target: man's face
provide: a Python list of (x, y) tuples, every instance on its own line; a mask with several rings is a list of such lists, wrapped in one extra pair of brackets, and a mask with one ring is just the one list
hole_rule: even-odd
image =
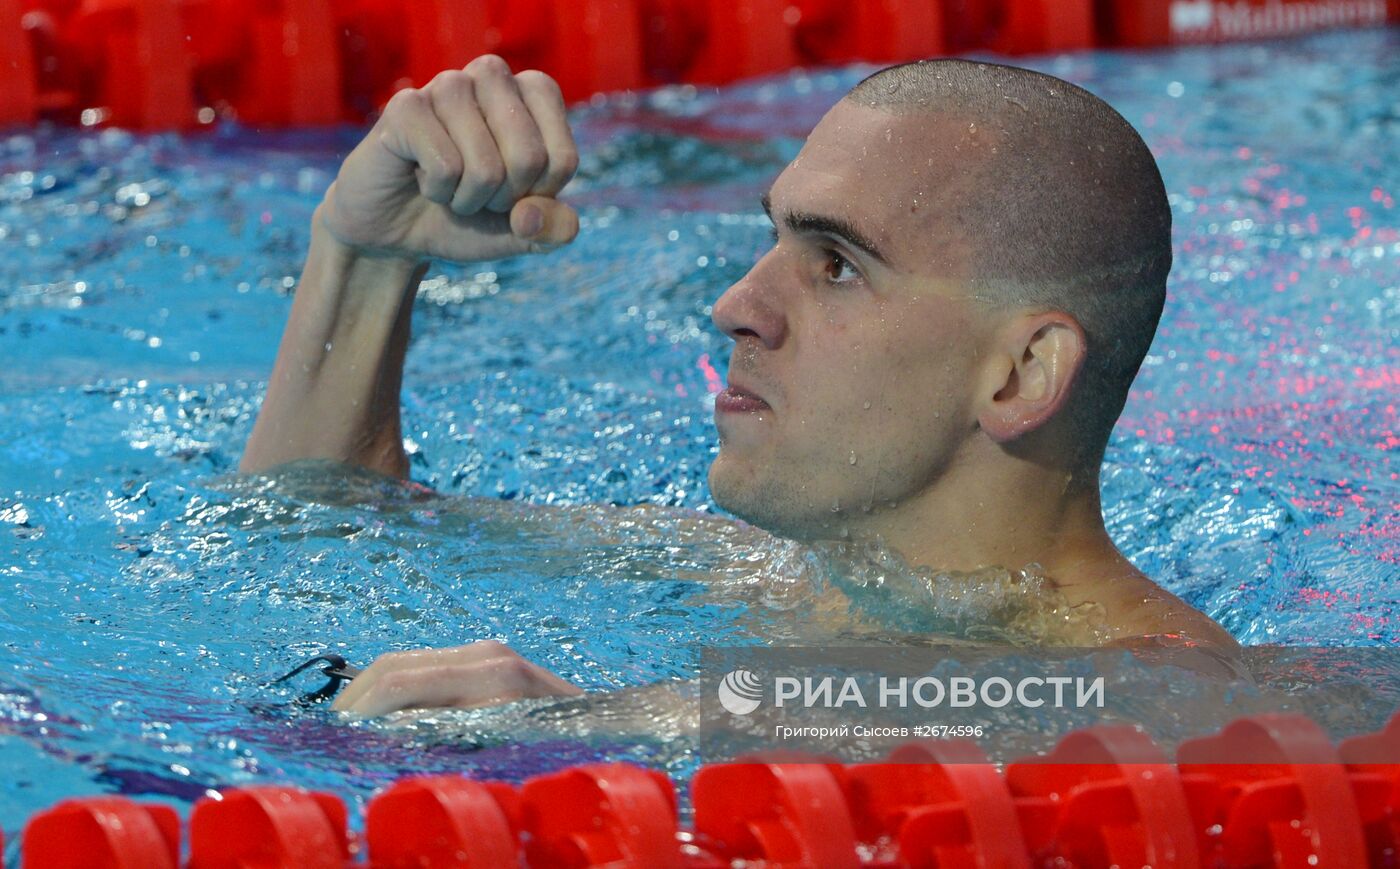
[(922, 113), (896, 114), (842, 100), (816, 126), (797, 158), (777, 179), (765, 201), (776, 228), (776, 245), (714, 305), (713, 320), (734, 342), (727, 390), (718, 396), (715, 416), (722, 446), (708, 476), (715, 501), (742, 518), (789, 537), (818, 538), (863, 530), (879, 532), (882, 522), (913, 509), (970, 447), (976, 428), (974, 397), (979, 353), (992, 331), (991, 314), (964, 290), (967, 254), (958, 208), (971, 187), (970, 175), (988, 141), (967, 123)]

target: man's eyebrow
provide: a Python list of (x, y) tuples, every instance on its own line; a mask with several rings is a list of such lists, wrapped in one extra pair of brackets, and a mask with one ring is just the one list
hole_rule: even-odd
[[(888, 265), (888, 260), (871, 239), (845, 219), (840, 217), (802, 212), (789, 212), (783, 215), (783, 222), (793, 233), (827, 235), (841, 239), (850, 245), (863, 251), (882, 264)], [(770, 220), (777, 223), (773, 216), (770, 196), (766, 193), (760, 196), (761, 203)]]

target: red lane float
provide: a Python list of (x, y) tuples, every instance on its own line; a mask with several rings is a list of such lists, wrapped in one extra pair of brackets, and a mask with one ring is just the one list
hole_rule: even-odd
[(469, 780), (461, 776), (445, 775), (402, 779), (371, 801), (366, 812), (366, 838), (371, 864), (379, 869), (416, 869), (423, 866), (480, 869), (519, 865), (519, 827), (512, 824), (506, 805), (515, 798), (513, 789)]
[(976, 51), (991, 51), (1015, 55), (1083, 50), (1108, 45), (1100, 39), (1096, 23), (1099, 7), (1110, 0), (940, 0), (933, 4), (939, 13), (945, 52), (957, 54)]
[[(693, 829), (678, 828), (675, 787), (663, 774), (624, 764), (591, 764), (533, 778), (519, 787), (447, 775), (405, 778), (374, 797), (367, 808), (363, 849), (352, 846), (344, 805), (333, 795), (273, 787), (234, 789), (196, 803), (189, 822), (189, 869), (406, 869), (412, 867), (503, 869), (726, 869), (740, 861), (756, 869), (1010, 869), (1048, 865), (1089, 869), (1114, 865), (1222, 869), (1379, 869), (1396, 866), (1400, 824), (1400, 714), (1382, 730), (1332, 745), (1317, 724), (1295, 715), (1265, 714), (1233, 721), (1218, 734), (1182, 743), (1174, 765), (1146, 735), (1128, 726), (1094, 727), (1068, 734), (1047, 754), (1010, 763), (1002, 775), (977, 747), (965, 740), (905, 744), (879, 764), (845, 766), (815, 757), (775, 755), (701, 767), (692, 780)], [(22, 840), (22, 869), (175, 869), (179, 864), (180, 826), (174, 810), (113, 796), (64, 801), (30, 819)]]
[(343, 869), (350, 857), (346, 808), (339, 798), (331, 794), (281, 787), (252, 787), (225, 791), (217, 798), (204, 798), (195, 804), (190, 821), (190, 869), (248, 869), (252, 867), (295, 867), (299, 869)]
[(31, 40), (23, 27), (23, 12), (19, 0), (0, 0), (0, 71), (6, 84), (0, 91), (0, 124), (32, 123), (37, 113), (37, 85)]
[(24, 830), (22, 868), (27, 869), (176, 869), (179, 864), (179, 820), (174, 810), (166, 806), (138, 804), (124, 797), (100, 797), (64, 801), (31, 819)]
[(361, 112), (373, 109), (401, 87), (424, 85), (441, 70), (460, 68), (479, 55), (494, 53), (507, 57), (517, 69), (538, 68), (554, 74), (569, 101), (581, 100), (595, 93), (640, 88), (649, 84), (644, 74), (641, 0), (575, 0), (566, 3), (547, 0), (513, 0), (509, 3), (453, 0), (416, 0), (411, 4), (382, 0), (361, 0), (347, 6), (342, 23), (348, 35), (346, 69), (359, 71), (352, 80), (351, 101)]
[(1099, 45), (1096, 32), (1094, 4), (1089, 0), (1016, 0), (1008, 17), (1005, 33), (997, 47), (1007, 54), (1027, 54), (1054, 53), (1085, 50)]
[(538, 777), (526, 783), (520, 791), (523, 827), (527, 834), (526, 856), (528, 865), (575, 869), (606, 866), (681, 869), (681, 855), (677, 842), (678, 825), (675, 789), (666, 775), (624, 764), (596, 764)]
[(849, 3), (838, 0), (796, 0), (789, 8), (797, 11), (787, 14), (789, 20), (795, 19), (792, 36), (800, 61), (806, 64), (830, 65), (862, 61), (877, 63), (940, 55), (944, 53), (943, 7), (940, 3), (923, 0), (887, 0), (877, 3)]
[(1338, 752), (1348, 771), (1364, 828), (1370, 865), (1377, 866), (1400, 861), (1400, 715), (1396, 715), (1381, 732), (1344, 740), (1338, 747)]
[(1011, 794), (999, 773), (975, 744), (959, 740), (913, 743), (894, 750), (883, 764), (851, 766), (845, 774), (845, 791), (859, 841), (891, 865), (913, 869), (962, 866), (984, 869), (1029, 869), (1031, 864)]
[[(798, 59), (791, 35), (791, 26), (799, 16), (790, 13), (787, 0), (708, 0), (702, 4), (704, 12), (700, 27), (692, 36), (699, 43), (695, 59), (682, 73), (684, 80), (701, 84), (723, 84), (736, 78), (778, 73), (797, 65)], [(745, 71), (737, 77), (735, 71)]]
[(815, 763), (738, 763), (707, 766), (695, 774), (692, 784), (696, 836), (726, 863), (742, 860), (770, 869), (852, 869), (860, 865), (852, 821), (840, 782), (831, 765)]
[(570, 102), (599, 93), (681, 82), (716, 85), (804, 66), (864, 61), (881, 64), (980, 49), (1015, 55), (1116, 46), (1149, 46), (1268, 37), (1339, 26), (1365, 26), (1400, 20), (1400, 0), (634, 0), (229, 0), (0, 0), (0, 64), (7, 86), (0, 90), (0, 124), (47, 119), (90, 125), (106, 123), (138, 129), (186, 129), (224, 116), (255, 125), (298, 126), (362, 120), (402, 87), (423, 85), (441, 69), (459, 68), (482, 53), (500, 53), (517, 69), (540, 68), (556, 76)]
[(1177, 752), (1178, 767), (1193, 789), (1197, 804), (1211, 807), (1207, 819), (1220, 834), (1206, 836), (1204, 843), (1211, 865), (1299, 867), (1336, 866), (1366, 866), (1367, 860), (1362, 821), (1351, 785), (1337, 752), (1319, 726), (1300, 715), (1270, 713), (1234, 721), (1217, 735), (1182, 743)]
[(64, 28), (72, 51), (89, 60), (84, 73), (84, 91), (93, 95), (91, 102), (102, 107), (102, 119), (116, 126), (144, 129), (183, 129), (195, 125), (191, 58), (184, 38), (190, 29), (182, 19), (186, 5), (179, 0), (87, 0)]
[(342, 71), (337, 33), (338, 25), (333, 0), (255, 0), (246, 4), (254, 11), (248, 22), (251, 59), (247, 66), (245, 86), (236, 99), (239, 117), (248, 123), (284, 126), (324, 125), (348, 119), (341, 107)]
[(1152, 866), (1156, 869), (1196, 869), (1201, 866), (1193, 819), (1179, 774), (1163, 753), (1145, 734), (1129, 726), (1091, 728), (1066, 735), (1049, 755), (1014, 762), (1006, 770), (1006, 780), (1017, 801), (1032, 850), (1041, 860), (1065, 862), (1074, 866)]

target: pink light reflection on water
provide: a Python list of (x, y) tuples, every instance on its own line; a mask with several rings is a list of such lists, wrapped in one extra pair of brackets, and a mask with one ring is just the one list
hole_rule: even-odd
[(697, 365), (705, 378), (707, 393), (716, 394), (724, 389), (723, 381), (715, 368), (711, 363), (709, 353), (699, 355)]

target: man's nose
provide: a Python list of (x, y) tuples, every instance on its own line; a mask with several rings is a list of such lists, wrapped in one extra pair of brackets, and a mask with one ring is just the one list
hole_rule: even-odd
[(771, 254), (758, 262), (741, 280), (728, 288), (712, 307), (712, 322), (723, 332), (737, 342), (744, 337), (755, 337), (766, 349), (777, 349), (786, 337), (786, 320), (778, 306), (777, 296), (767, 284), (772, 276)]

